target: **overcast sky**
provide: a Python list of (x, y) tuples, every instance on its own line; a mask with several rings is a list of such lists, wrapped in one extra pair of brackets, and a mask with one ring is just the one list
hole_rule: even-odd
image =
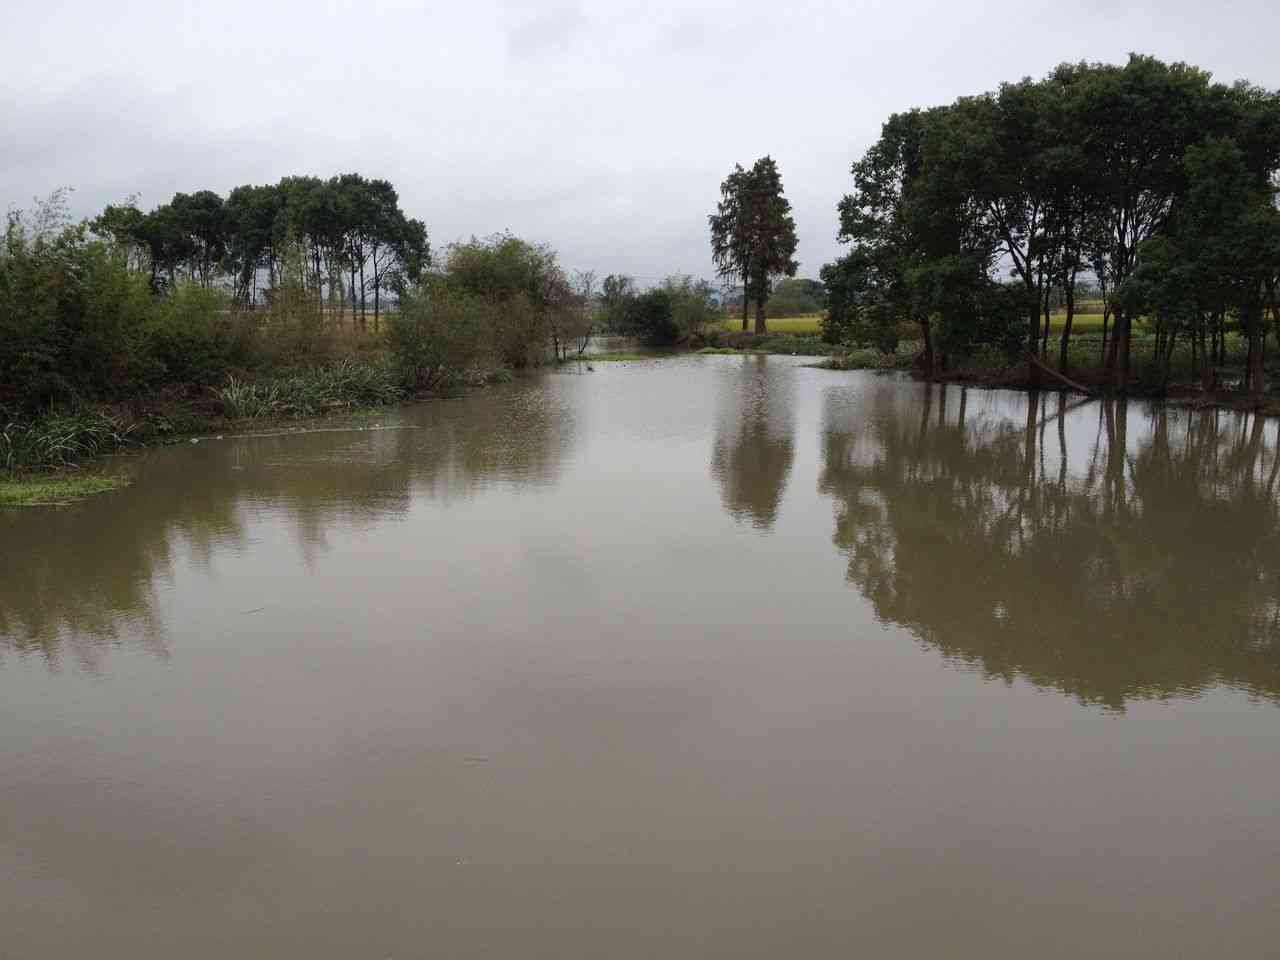
[(503, 230), (554, 244), (568, 268), (630, 273), (646, 280), (676, 271), (711, 276), (706, 221), (726, 172), (767, 153), (776, 157), (797, 219), (802, 276), (837, 255), (835, 205), (849, 185), (848, 169), (893, 111), (945, 102), (1027, 75), (1040, 76), (1063, 60), (1123, 61), (1131, 50), (1198, 64), (1225, 82), (1242, 78), (1280, 88), (1280, 2), (1129, 2), (970, 4), (911, 1), (830, 3), (694, 2), (670, 6), (615, 2), (375, 2), (5, 0), (0, 50), (0, 206), (23, 205), (61, 185), (74, 187), (73, 211), (87, 215), (134, 192), (148, 208), (178, 192), (277, 181), (282, 175), (356, 172), (393, 181), (409, 214), (424, 219), (436, 250), (453, 240)]

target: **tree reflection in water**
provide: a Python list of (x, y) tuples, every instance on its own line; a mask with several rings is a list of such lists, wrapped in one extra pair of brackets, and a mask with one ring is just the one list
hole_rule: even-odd
[(725, 508), (736, 521), (748, 521), (757, 528), (768, 529), (774, 524), (794, 460), (794, 369), (779, 364), (769, 365), (766, 356), (745, 356), (740, 363), (723, 372), (724, 379), (719, 388), (711, 464), (711, 474), (719, 484)]
[(438, 402), (411, 408), (403, 429), (325, 429), (155, 451), (138, 460), (139, 481), (120, 491), (63, 508), (0, 512), (0, 585), (0, 653), (38, 654), (54, 665), (68, 654), (87, 668), (96, 669), (109, 649), (122, 643), (141, 644), (161, 656), (166, 654), (165, 623), (157, 611), (157, 590), (172, 577), (177, 560), (208, 569), (217, 554), (244, 555), (264, 514), (274, 514), (289, 529), (304, 566), (310, 570), (334, 526), (362, 527), (406, 512), (414, 495), (445, 500), (469, 497), (485, 485), (500, 482), (553, 484), (574, 435), (574, 420), (564, 397), (532, 385), (519, 384), (462, 402)]
[(835, 543), (848, 560), (847, 578), (871, 601), (880, 619), (904, 626), (944, 655), (1006, 680), (1017, 676), (1117, 710), (1131, 699), (1185, 697), (1221, 683), (1272, 699), (1280, 697), (1280, 512), (1277, 501), (1277, 423), (1254, 415), (1155, 407), (1105, 400), (1080, 403), (1055, 395), (994, 395), (962, 388), (885, 382), (852, 405), (839, 390), (825, 396), (820, 491), (836, 501)]

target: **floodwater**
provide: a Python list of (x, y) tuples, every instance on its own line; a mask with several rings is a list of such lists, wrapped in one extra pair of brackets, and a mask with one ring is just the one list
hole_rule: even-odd
[(706, 356), (579, 368), (389, 413), (356, 428), (202, 442), (123, 459), (132, 487), (62, 509), (0, 513), (0, 958), (145, 958), (1266, 957), (1280, 952), (1280, 497), (1275, 422), (1239, 415), (935, 387), (887, 376), (814, 370), (792, 359)]

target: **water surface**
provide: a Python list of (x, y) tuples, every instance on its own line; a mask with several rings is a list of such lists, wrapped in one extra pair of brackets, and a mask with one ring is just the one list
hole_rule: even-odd
[(926, 386), (890, 376), (811, 370), (788, 358), (691, 357), (542, 375), (463, 399), (422, 404), (349, 427), (184, 445), (125, 460), (132, 487), (59, 510), (0, 511), (0, 957), (401, 957), (1272, 956), (1280, 939), (1280, 520), (1276, 423), (1238, 415)]

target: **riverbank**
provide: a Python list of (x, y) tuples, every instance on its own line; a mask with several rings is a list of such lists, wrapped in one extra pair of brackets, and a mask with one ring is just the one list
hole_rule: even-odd
[(507, 370), (476, 371), (454, 384), (428, 391), (407, 389), (397, 368), (384, 360), (343, 360), (275, 377), (241, 380), (233, 377), (220, 389), (176, 391), (162, 396), (52, 410), (38, 416), (12, 420), (0, 427), (0, 507), (57, 505), (127, 486), (128, 476), (94, 469), (104, 457), (204, 438), (325, 422), (335, 416), (368, 417), (391, 405), (450, 396), (459, 391), (511, 380)]

